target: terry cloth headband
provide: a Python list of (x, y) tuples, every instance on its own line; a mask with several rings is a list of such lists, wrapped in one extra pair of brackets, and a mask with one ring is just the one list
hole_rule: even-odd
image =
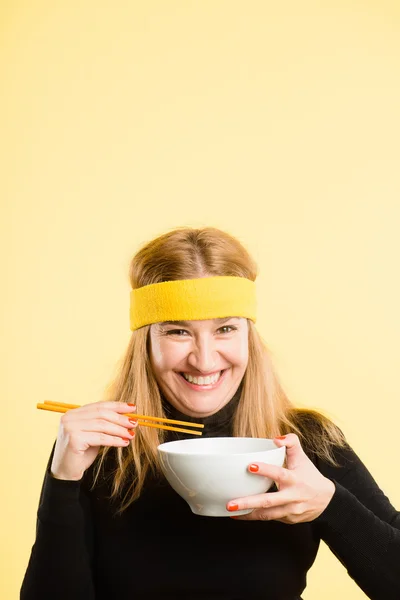
[(243, 277), (229, 276), (216, 276), (203, 278), (171, 281), (152, 284), (131, 290), (130, 295), (130, 329), (133, 331), (146, 325), (166, 321), (189, 320), (201, 320), (219, 318), (232, 316), (250, 318), (254, 323), (256, 319), (256, 289), (255, 282)]

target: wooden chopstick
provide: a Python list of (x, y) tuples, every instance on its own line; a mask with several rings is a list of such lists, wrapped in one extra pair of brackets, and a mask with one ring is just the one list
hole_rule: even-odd
[[(145, 419), (151, 421), (157, 421), (173, 424), (180, 424), (200, 428), (204, 428), (204, 424), (200, 424), (183, 421), (165, 418), (142, 415), (139, 415), (135, 413), (124, 413), (125, 416), (130, 416), (139, 419)], [(63, 403), (51, 401), (45, 401), (44, 403), (45, 405), (58, 406), (65, 408), (72, 409), (81, 407), (79, 406), (81, 405)]]
[[(139, 415), (135, 413), (124, 413), (126, 416), (134, 418), (138, 420), (138, 424), (142, 426), (187, 433), (190, 433), (194, 435), (202, 435), (202, 432), (174, 427), (168, 426), (171, 424), (179, 424), (192, 427), (204, 428), (204, 424), (200, 424), (170, 419), (154, 417), (145, 415)], [(51, 401), (46, 401), (43, 403), (38, 403), (37, 408), (39, 409), (56, 412), (65, 413), (69, 410), (80, 407), (80, 405), (70, 404)], [(167, 425), (160, 425), (158, 422), (169, 424)], [(154, 424), (148, 421), (154, 421)]]

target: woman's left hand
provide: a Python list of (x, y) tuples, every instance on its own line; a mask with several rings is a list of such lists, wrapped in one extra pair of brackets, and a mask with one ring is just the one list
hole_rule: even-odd
[(249, 471), (258, 476), (269, 477), (275, 481), (279, 491), (250, 496), (232, 500), (226, 505), (229, 511), (248, 509), (254, 509), (251, 513), (234, 517), (239, 520), (277, 520), (287, 524), (309, 522), (317, 518), (325, 509), (334, 495), (335, 489), (334, 483), (322, 475), (303, 451), (298, 436), (294, 434), (289, 434), (280, 438), (275, 438), (274, 443), (278, 446), (286, 446), (286, 453), (287, 469), (260, 462), (249, 465)]

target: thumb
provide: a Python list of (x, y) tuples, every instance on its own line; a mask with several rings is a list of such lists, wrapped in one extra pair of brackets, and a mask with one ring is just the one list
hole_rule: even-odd
[(284, 436), (280, 436), (273, 439), (274, 443), (279, 447), (284, 446), (286, 447), (286, 460), (288, 469), (295, 469), (301, 466), (304, 460), (307, 456), (301, 446), (299, 437), (296, 434), (290, 433)]

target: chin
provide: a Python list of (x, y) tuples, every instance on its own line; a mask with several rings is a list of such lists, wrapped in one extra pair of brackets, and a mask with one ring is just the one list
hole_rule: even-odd
[(214, 401), (216, 400), (210, 401), (204, 400), (198, 403), (190, 405), (182, 404), (182, 412), (187, 412), (188, 416), (199, 417), (206, 417), (211, 415), (219, 411), (230, 400), (229, 400)]

